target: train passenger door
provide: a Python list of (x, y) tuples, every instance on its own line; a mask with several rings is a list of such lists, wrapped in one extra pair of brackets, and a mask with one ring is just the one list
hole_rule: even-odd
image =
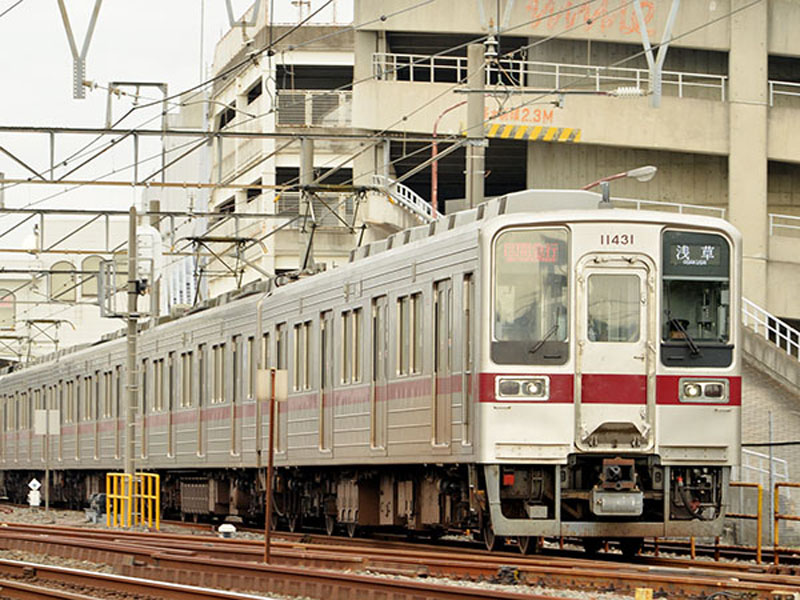
[(332, 350), (333, 342), (333, 319), (331, 310), (321, 314), (320, 323), (320, 381), (319, 404), (319, 450), (330, 455), (332, 449), (333, 429), (333, 354)]
[(372, 300), (372, 326), (371, 330), (372, 354), (372, 361), (370, 423), (370, 445), (372, 449), (386, 449), (388, 391), (387, 386), (387, 370), (388, 356), (387, 315), (388, 301), (385, 295)]
[(433, 346), (433, 446), (448, 447), (451, 441), (452, 430), (451, 407), (452, 335), (452, 283), (449, 279), (434, 283), (433, 312), (434, 321), (433, 326), (434, 335)]
[(595, 255), (583, 259), (578, 266), (577, 350), (575, 384), (576, 446), (587, 451), (619, 450), (642, 451), (651, 448), (654, 440), (655, 410), (655, 347), (653, 341), (656, 329), (654, 265), (648, 258), (639, 255), (621, 256)]

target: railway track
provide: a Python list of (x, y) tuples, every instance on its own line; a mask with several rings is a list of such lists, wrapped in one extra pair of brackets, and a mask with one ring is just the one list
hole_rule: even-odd
[[(646, 557), (635, 563), (607, 560), (600, 561), (566, 556), (540, 556), (526, 557), (512, 553), (489, 554), (478, 550), (428, 547), (398, 542), (353, 541), (345, 538), (322, 538), (323, 544), (309, 536), (274, 541), (272, 565), (262, 565), (263, 544), (260, 540), (223, 539), (210, 536), (118, 531), (48, 526), (9, 525), (0, 527), (0, 548), (89, 560), (113, 565), (124, 575), (226, 589), (250, 590), (254, 581), (264, 586), (257, 591), (288, 593), (287, 588), (309, 596), (324, 598), (330, 594), (315, 595), (310, 591), (345, 585), (345, 581), (367, 578), (363, 585), (378, 585), (375, 581), (397, 581), (409, 586), (428, 583), (435, 578), (517, 584), (519, 590), (530, 590), (530, 586), (558, 589), (609, 591), (630, 594), (643, 586), (672, 598), (706, 598), (719, 592), (750, 598), (771, 598), (776, 590), (789, 594), (800, 594), (800, 578), (793, 567), (700, 561)], [(333, 573), (338, 583), (322, 582)], [(392, 595), (400, 599), (409, 590)], [(495, 589), (492, 597), (500, 597)]]

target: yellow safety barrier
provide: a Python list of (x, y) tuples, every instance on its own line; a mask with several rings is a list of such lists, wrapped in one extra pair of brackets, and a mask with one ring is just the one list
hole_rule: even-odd
[(145, 473), (137, 473), (136, 486), (136, 497), (138, 501), (137, 524), (144, 525), (146, 521), (147, 527), (152, 527), (155, 520), (155, 529), (160, 531), (160, 476), (157, 474)]
[(730, 487), (752, 488), (757, 489), (757, 510), (756, 514), (746, 513), (727, 513), (725, 517), (737, 519), (747, 519), (756, 520), (757, 535), (756, 536), (756, 562), (761, 564), (762, 558), (762, 520), (763, 512), (762, 508), (763, 494), (762, 484), (742, 482), (730, 482)]
[(160, 475), (140, 472), (132, 476), (126, 473), (106, 473), (106, 522), (108, 527), (130, 527), (134, 525), (145, 525), (160, 530)]
[(106, 514), (107, 518), (106, 523), (108, 527), (115, 526), (130, 527), (131, 523), (132, 503), (132, 475), (125, 473), (106, 473)]
[[(774, 484), (774, 507), (773, 518), (774, 536), (773, 540), (774, 548), (774, 564), (779, 564), (779, 552), (782, 550), (790, 550), (779, 547), (779, 520), (794, 521), (800, 521), (800, 516), (779, 514), (779, 488), (783, 487), (788, 488), (800, 488), (800, 483), (782, 482), (778, 482)], [(791, 550), (796, 552), (796, 549)]]

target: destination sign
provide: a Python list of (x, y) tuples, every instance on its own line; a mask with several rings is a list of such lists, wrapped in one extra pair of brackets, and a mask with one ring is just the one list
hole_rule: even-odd
[(543, 263), (559, 263), (559, 244), (552, 242), (543, 243), (525, 242), (506, 242), (501, 244), (503, 260), (508, 263), (524, 262)]
[(717, 266), (721, 265), (722, 253), (718, 244), (669, 244), (669, 264), (675, 266), (690, 266), (694, 267)]

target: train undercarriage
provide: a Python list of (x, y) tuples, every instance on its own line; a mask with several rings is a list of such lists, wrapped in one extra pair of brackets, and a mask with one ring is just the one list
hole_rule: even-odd
[[(595, 550), (606, 539), (623, 539), (622, 549), (634, 554), (642, 537), (669, 534), (666, 523), (676, 531), (708, 532), (720, 522), (724, 505), (727, 470), (720, 467), (696, 466), (662, 467), (655, 456), (636, 457), (571, 455), (566, 465), (410, 465), (367, 468), (311, 467), (277, 468), (274, 483), (273, 508), (276, 525), (295, 531), (304, 528), (357, 535), (372, 530), (404, 532), (410, 535), (436, 537), (445, 533), (470, 533), (493, 550), (507, 537), (516, 538), (523, 553), (536, 550), (543, 536), (569, 535), (584, 538), (587, 550)], [(161, 474), (161, 505), (164, 516), (189, 520), (220, 520), (235, 518), (247, 523), (263, 523), (265, 508), (265, 470), (235, 469), (169, 471)], [(81, 509), (92, 494), (104, 492), (105, 473), (94, 471), (52, 471), (51, 505)], [(2, 473), (2, 493), (12, 502), (25, 504), (30, 480), (44, 475), (34, 471), (6, 471)]]

